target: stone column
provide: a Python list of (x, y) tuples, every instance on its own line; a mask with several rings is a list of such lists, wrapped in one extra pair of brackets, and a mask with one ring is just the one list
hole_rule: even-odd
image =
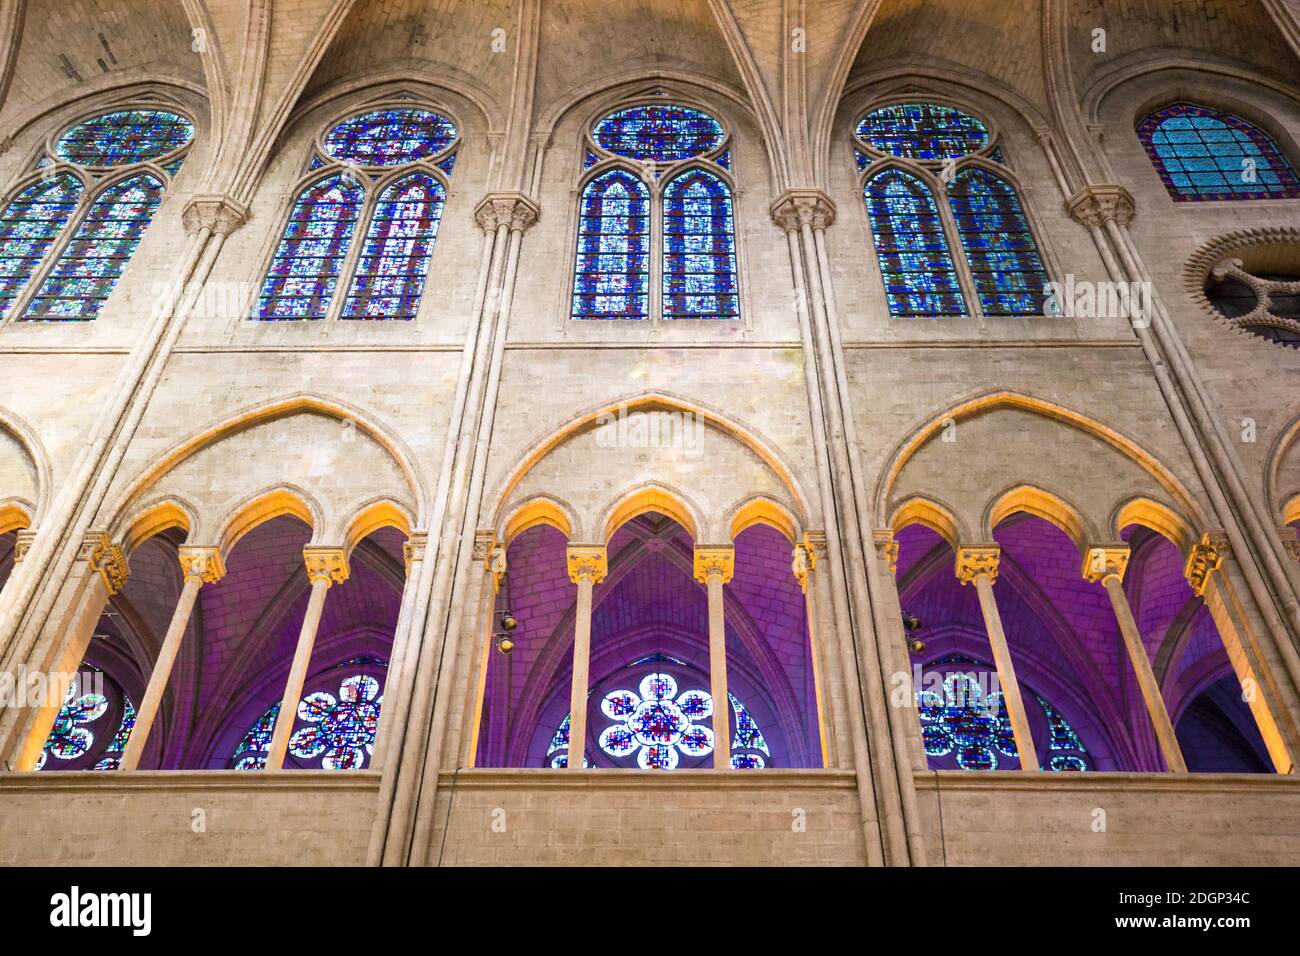
[(726, 668), (725, 619), (723, 586), (731, 580), (734, 574), (734, 546), (696, 545), (694, 552), (694, 572), (696, 581), (706, 584), (708, 591), (710, 689), (713, 702), (712, 727), (714, 736), (713, 769), (731, 769), (730, 754), (730, 704)]
[(570, 717), (570, 733), (567, 770), (581, 770), (583, 763), (589, 683), (590, 640), (592, 607), (592, 594), (594, 585), (604, 579), (608, 571), (606, 547), (602, 546), (568, 546), (567, 551), (567, 562), (570, 579), (576, 584), (578, 589), (574, 623), (575, 631)]
[(274, 727), (265, 765), (266, 770), (281, 770), (285, 757), (314, 644), (326, 594), (332, 583), (345, 581), (350, 576), (346, 555), (342, 548), (324, 547), (304, 547), (304, 556), (311, 592), (290, 671)]
[(1121, 582), (1131, 553), (1128, 544), (1121, 544), (1092, 547), (1086, 553), (1082, 570), (1083, 577), (1091, 582), (1100, 581), (1105, 586), (1117, 619), (1125, 648), (1134, 671), (1160, 747), (1168, 769), (1176, 773), (1187, 773), (1187, 768), (1161, 692)]
[(956, 574), (963, 585), (973, 582), (976, 587), (1005, 703), (1007, 707), (1022, 770), (1036, 771), (1040, 769), (1016, 675), (992, 588), (997, 576), (1001, 546), (991, 544), (957, 549)]
[(225, 569), (220, 552), (216, 547), (187, 547), (179, 548), (179, 558), (183, 573), (183, 587), (153, 669), (120, 765), (120, 770), (133, 770), (137, 768), (157, 713), (184, 636), (200, 587), (205, 583), (214, 583), (224, 577)]

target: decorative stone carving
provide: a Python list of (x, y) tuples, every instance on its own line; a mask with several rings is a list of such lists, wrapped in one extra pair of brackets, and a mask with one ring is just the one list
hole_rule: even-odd
[(1073, 219), (1089, 227), (1099, 228), (1109, 221), (1114, 221), (1123, 226), (1127, 226), (1135, 214), (1135, 204), (1132, 196), (1123, 186), (1110, 184), (1095, 184), (1082, 188), (1067, 200), (1067, 210)]
[(787, 232), (800, 230), (805, 223), (815, 229), (824, 229), (835, 221), (836, 205), (826, 193), (818, 189), (792, 189), (786, 191), (771, 204), (770, 213), (774, 222)]
[(891, 574), (897, 574), (897, 568), (899, 553), (899, 544), (891, 529), (877, 529), (872, 532), (878, 559), (887, 562)]
[(129, 577), (129, 568), (121, 546), (111, 542), (104, 532), (90, 532), (83, 543), (80, 556), (87, 561), (91, 569), (101, 575), (110, 596), (119, 593)]
[(1000, 554), (1000, 546), (993, 544), (959, 548), (956, 554), (955, 572), (962, 585), (970, 584), (982, 576), (988, 578), (990, 584), (996, 583)]
[(1224, 559), (1231, 554), (1225, 533), (1221, 531), (1209, 531), (1204, 534), (1200, 543), (1193, 546), (1188, 555), (1184, 570), (1184, 574), (1195, 594), (1203, 597), (1212, 573), (1220, 568)]
[(734, 547), (730, 545), (697, 545), (694, 550), (694, 575), (697, 582), (707, 584), (710, 575), (720, 575), (724, 584), (732, 579), (734, 572)]
[(507, 225), (512, 231), (523, 232), (540, 218), (540, 209), (537, 203), (522, 193), (516, 192), (490, 192), (475, 207), (474, 213), (476, 222), (484, 232), (494, 232), (502, 225)]
[(314, 584), (319, 581), (323, 581), (328, 585), (334, 583), (342, 583), (348, 579), (350, 572), (346, 556), (342, 548), (330, 547), (305, 547), (303, 551), (306, 568), (309, 581)]
[(589, 579), (592, 584), (600, 583), (608, 574), (607, 551), (604, 546), (569, 546), (566, 551), (568, 571), (571, 582), (577, 583), (584, 578)]
[(182, 212), (182, 221), (187, 233), (193, 236), (206, 227), (214, 234), (228, 236), (243, 226), (251, 216), (247, 206), (227, 196), (219, 195), (195, 195), (186, 205)]
[(17, 532), (14, 554), (14, 565), (16, 566), (22, 562), (33, 543), (36, 535), (36, 531), (31, 529), (22, 529)]
[[(1291, 557), (1300, 561), (1300, 537), (1298, 537), (1296, 529), (1289, 525), (1280, 525), (1278, 528), (1284, 547)], [(23, 532), (19, 532), (20, 540)]]
[(427, 533), (413, 532), (403, 544), (403, 553), (405, 569), (408, 576), (413, 562), (423, 560), (427, 543)]
[(215, 583), (225, 576), (226, 570), (222, 556), (216, 547), (182, 546), (179, 550), (179, 558), (184, 577), (197, 579), (203, 583)]
[(1089, 582), (1104, 582), (1112, 576), (1122, 581), (1131, 555), (1131, 550), (1127, 544), (1118, 544), (1092, 547), (1085, 553), (1081, 574)]

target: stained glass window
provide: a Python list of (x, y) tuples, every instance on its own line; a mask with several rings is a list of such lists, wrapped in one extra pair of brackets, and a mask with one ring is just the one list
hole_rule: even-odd
[[(659, 671), (643, 674), (636, 690), (618, 689), (606, 693), (600, 703), (601, 712), (612, 722), (603, 729), (596, 740), (601, 751), (612, 759), (613, 766), (626, 766), (633, 760), (640, 769), (676, 769), (684, 758), (696, 765), (703, 765), (716, 746), (711, 725), (715, 701), (707, 691), (697, 688), (679, 692), (678, 680), (669, 673)], [(766, 741), (749, 712), (733, 694), (729, 696), (734, 717), (731, 764), (735, 769), (762, 769), (771, 757)], [(566, 715), (556, 730), (547, 751), (548, 765), (557, 768), (567, 767), (570, 715)], [(584, 767), (594, 765), (584, 756)]]
[(95, 743), (95, 733), (88, 725), (94, 724), (107, 712), (109, 705), (108, 697), (97, 691), (87, 690), (83, 693), (85, 673), (78, 673), (70, 683), (62, 706), (55, 718), (52, 728), (36, 764), (35, 770), (43, 769), (50, 757), (62, 761), (72, 761), (87, 754)]
[[(379, 680), (365, 673), (354, 673), (340, 681), (335, 693), (322, 690), (306, 694), (296, 707), (296, 720), (302, 723), (289, 738), (288, 754), (304, 765), (318, 765), (324, 770), (347, 770), (362, 769), (373, 754), (378, 721), (383, 702)], [(233, 768), (243, 770), (259, 770), (264, 768), (280, 706), (277, 702), (259, 718), (240, 741), (232, 756)], [(368, 659), (355, 662), (359, 665), (386, 666), (382, 660)], [(342, 667), (354, 662), (343, 662)]]
[(445, 116), (425, 110), (410, 108), (399, 108), (375, 111), (345, 120), (332, 128), (322, 142), (329, 155), (341, 162), (370, 167), (385, 167), (401, 165), (439, 154), (452, 145), (458, 134), (455, 124)]
[(154, 110), (129, 110), (110, 113), (80, 123), (64, 134), (56, 144), (55, 151), (60, 158), (69, 162), (92, 167), (112, 167), (147, 161), (172, 153), (188, 144), (193, 136), (193, 126), (187, 119), (174, 113)]
[(16, 298), (43, 260), (51, 245), (67, 224), (77, 206), (83, 190), (81, 180), (68, 173), (62, 173), (51, 179), (34, 183), (19, 193), (0, 215), (0, 318), (5, 315)]
[(663, 104), (632, 107), (609, 114), (594, 126), (593, 136), (597, 144), (610, 153), (639, 161), (672, 162), (711, 152), (722, 145), (725, 133), (720, 123), (708, 114), (687, 107)]
[(97, 196), (23, 315), (23, 319), (89, 320), (97, 316), (129, 262), (162, 199), (163, 185), (155, 176), (146, 173), (134, 176), (110, 186)]
[[(1002, 692), (985, 689), (977, 671), (951, 671), (943, 675), (941, 688), (919, 690), (916, 695), (923, 745), (932, 769), (990, 770), (1009, 769), (1018, 765), (1018, 752)], [(1054, 771), (1082, 771), (1090, 769), (1087, 751), (1069, 722), (1043, 698), (1036, 696), (1048, 729), (1048, 757), (1045, 768)], [(987, 666), (971, 661), (967, 663), (987, 672)]]
[(298, 197), (274, 256), (254, 312), (254, 317), (261, 320), (324, 319), (334, 294), (342, 262), (347, 253), (364, 198), (363, 188), (351, 178), (338, 174), (309, 185)]
[(988, 142), (988, 130), (981, 120), (953, 107), (932, 103), (919, 102), (886, 106), (868, 113), (859, 124), (856, 131), (861, 139), (882, 153), (923, 161), (940, 161), (961, 157), (984, 147)]
[(969, 166), (960, 170), (949, 184), (948, 196), (982, 308), (986, 315), (1043, 315), (1048, 276), (1015, 189), (997, 174), (977, 166)]
[(120, 769), (122, 756), (129, 741), (130, 735), (136, 723), (137, 713), (130, 699), (123, 696), (124, 710), (122, 720), (117, 732), (109, 743), (100, 759), (95, 763), (91, 769), (97, 771), (106, 771)]
[(917, 176), (892, 166), (871, 177), (865, 185), (864, 195), (891, 316), (933, 316), (966, 314), (966, 306), (937, 207), (930, 190)]
[(418, 171), (387, 187), (378, 199), (342, 312), (344, 319), (414, 319), (418, 310), (444, 205), (445, 193), (443, 186), (431, 175)]
[(739, 319), (739, 305), (731, 192), (724, 181), (704, 170), (692, 169), (670, 181), (664, 191), (663, 313), (665, 318)]
[(1142, 143), (1172, 197), (1177, 201), (1300, 198), (1300, 182), (1293, 167), (1271, 138), (1257, 127), (1233, 115), (1185, 103), (1177, 103), (1150, 114), (1138, 125), (1137, 132)]
[(613, 169), (592, 178), (582, 193), (572, 311), (574, 319), (647, 319), (649, 314), (649, 194), (646, 184), (627, 170)]

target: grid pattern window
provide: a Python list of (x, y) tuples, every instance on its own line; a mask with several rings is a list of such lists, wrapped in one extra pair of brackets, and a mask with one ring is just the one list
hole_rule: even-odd
[(983, 148), (989, 142), (989, 133), (984, 123), (976, 117), (950, 106), (934, 103), (918, 102), (886, 106), (868, 113), (859, 124), (856, 132), (859, 137), (879, 152), (903, 158), (924, 161), (940, 161), (962, 157)]
[(663, 312), (665, 318), (709, 318), (738, 319), (740, 315), (731, 193), (725, 182), (705, 170), (692, 169), (670, 181), (664, 192)]
[(413, 173), (387, 188), (377, 202), (342, 313), (344, 319), (386, 319), (413, 320), (418, 310), (445, 201), (445, 192), (441, 183), (428, 173)]
[(1150, 114), (1137, 127), (1139, 138), (1174, 201), (1197, 201), (1300, 198), (1300, 182), (1292, 165), (1269, 136), (1253, 124), (1233, 115), (1186, 103), (1177, 103)]
[(111, 113), (91, 119), (77, 125), (62, 136), (56, 146), (55, 153), (59, 159), (85, 167), (116, 167), (154, 160), (183, 148), (193, 139), (194, 130), (192, 124), (182, 116), (169, 112), (153, 110), (130, 110)]
[(329, 156), (338, 161), (364, 167), (390, 167), (402, 165), (439, 155), (454, 143), (458, 135), (457, 127), (449, 118), (433, 112), (411, 108), (398, 108), (370, 112), (344, 121), (333, 127), (324, 139), (324, 147)]
[(615, 155), (639, 161), (670, 163), (713, 152), (722, 145), (725, 133), (720, 123), (704, 112), (677, 105), (652, 105), (627, 108), (606, 116), (593, 129), (594, 139), (601, 148)]
[(889, 167), (876, 174), (865, 185), (864, 196), (891, 316), (900, 317), (966, 315), (966, 305), (935, 200), (928, 186), (918, 177), (900, 169)]
[(1023, 316), (1043, 314), (1048, 276), (1017, 194), (1010, 184), (995, 173), (978, 166), (970, 166), (959, 171), (949, 185), (948, 197), (982, 309), (986, 315)]
[(650, 195), (647, 185), (630, 172), (616, 168), (593, 178), (582, 192), (572, 310), (574, 319), (645, 319), (649, 317), (649, 289)]
[(6, 315), (72, 217), (79, 204), (83, 191), (81, 180), (69, 173), (63, 173), (50, 180), (42, 180), (21, 191), (0, 215), (0, 318)]

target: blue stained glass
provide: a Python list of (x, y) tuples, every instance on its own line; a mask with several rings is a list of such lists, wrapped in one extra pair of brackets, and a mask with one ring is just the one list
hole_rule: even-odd
[(855, 149), (855, 157), (856, 167), (859, 173), (865, 171), (872, 161), (871, 157), (859, 150)]
[(1048, 277), (1035, 241), (1014, 188), (997, 174), (980, 167), (971, 166), (960, 170), (949, 184), (948, 196), (982, 308), (987, 315), (1043, 315)]
[(588, 169), (597, 164), (599, 160), (597, 156), (589, 150), (585, 152), (583, 164), (583, 170)]
[(593, 178), (583, 190), (578, 232), (572, 315), (576, 319), (647, 319), (649, 313), (649, 190), (637, 176), (623, 169), (612, 169)]
[(70, 682), (63, 704), (56, 717), (35, 768), (42, 770), (50, 757), (60, 760), (74, 760), (88, 753), (94, 743), (94, 733), (87, 725), (95, 723), (104, 715), (108, 708), (108, 699), (102, 694), (95, 692), (82, 693), (82, 674), (78, 674)]
[(666, 319), (736, 319), (740, 318), (731, 191), (720, 178), (700, 169), (691, 169), (670, 181), (664, 191), (663, 313)]
[(988, 141), (988, 130), (979, 119), (956, 108), (939, 104), (919, 102), (887, 106), (868, 113), (855, 130), (860, 138), (882, 153), (923, 161), (938, 161), (965, 156), (984, 147)]
[(129, 110), (110, 113), (83, 122), (66, 132), (56, 144), (55, 152), (61, 159), (84, 166), (107, 167), (118, 166), (151, 160), (175, 151), (187, 145), (193, 137), (193, 125), (183, 117), (170, 112), (151, 110)]
[(330, 156), (342, 162), (371, 167), (395, 166), (437, 155), (452, 145), (458, 134), (455, 124), (445, 116), (429, 111), (411, 108), (398, 108), (371, 112), (345, 120), (333, 127), (322, 142)]
[(446, 197), (441, 183), (428, 173), (416, 172), (390, 185), (379, 197), (342, 312), (343, 319), (392, 319), (411, 320), (416, 317)]
[(732, 163), (730, 150), (728, 149), (715, 157), (715, 162), (724, 169), (730, 171), (732, 167)]
[(137, 713), (130, 699), (124, 696), (123, 701), (124, 708), (122, 720), (117, 732), (107, 747), (104, 753), (91, 769), (95, 771), (108, 771), (120, 769), (122, 757), (137, 719)]
[(437, 163), (437, 167), (445, 172), (450, 177), (454, 170), (457, 158), (457, 154), (453, 153)]
[(131, 258), (162, 199), (164, 185), (152, 174), (140, 174), (112, 185), (97, 196), (23, 315), (23, 319), (90, 320), (97, 316)]
[(67, 172), (53, 178), (32, 184), (17, 195), (0, 216), (0, 318), (6, 314), (13, 302), (39, 266), (54, 241), (66, 226), (77, 206), (83, 190), (80, 180)]
[(929, 189), (918, 177), (897, 168), (887, 168), (871, 177), (865, 185), (864, 195), (891, 316), (924, 316), (965, 315), (967, 310), (934, 198)]
[(374, 677), (358, 674), (347, 678), (341, 683), (337, 696), (323, 691), (309, 694), (300, 701), (296, 714), (305, 724), (290, 736), (288, 750), (296, 757), (306, 759), (319, 758), (324, 770), (358, 770), (363, 768), (368, 755), (372, 755), (382, 702), (379, 683)]
[(1171, 196), (1177, 201), (1195, 201), (1300, 198), (1300, 182), (1293, 167), (1272, 139), (1256, 126), (1233, 115), (1185, 103), (1177, 103), (1150, 114), (1137, 127), (1138, 136)]
[(641, 161), (672, 162), (711, 152), (722, 145), (725, 133), (720, 123), (708, 114), (687, 107), (668, 105), (649, 105), (627, 108), (610, 114), (594, 126), (593, 135), (597, 144), (613, 154)]
[(253, 314), (260, 320), (324, 319), (333, 296), (342, 262), (348, 251), (364, 197), (362, 187), (346, 176), (334, 175), (309, 186), (299, 195), (273, 259)]

